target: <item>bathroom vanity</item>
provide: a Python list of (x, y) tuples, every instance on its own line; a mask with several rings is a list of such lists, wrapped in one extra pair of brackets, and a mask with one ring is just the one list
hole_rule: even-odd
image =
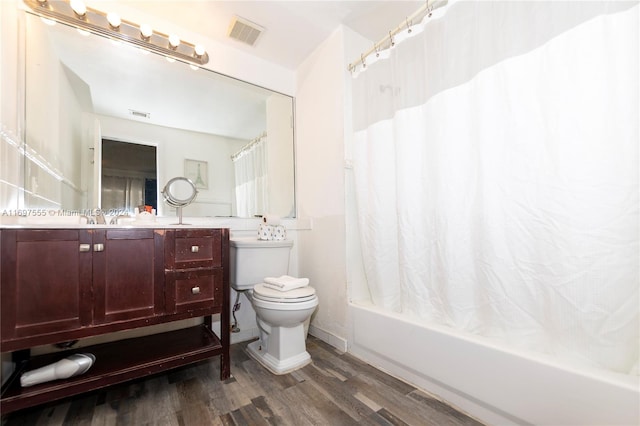
[[(74, 228), (0, 228), (0, 288), (1, 352), (13, 352), (16, 371), (1, 390), (0, 410), (3, 414), (49, 401), (97, 389), (220, 355), (221, 381), (230, 377), (229, 346), (229, 230), (225, 229), (179, 227), (157, 228), (123, 228), (111, 226), (90, 226)], [(94, 365), (83, 375), (24, 388), (18, 383), (21, 373), (60, 360), (71, 353), (91, 352), (96, 358)], [(183, 320), (202, 317), (201, 324), (176, 330), (78, 348), (73, 348), (73, 340)], [(31, 357), (29, 348), (48, 344), (69, 345), (69, 350)], [(211, 330), (212, 315), (220, 315), (220, 337)]]

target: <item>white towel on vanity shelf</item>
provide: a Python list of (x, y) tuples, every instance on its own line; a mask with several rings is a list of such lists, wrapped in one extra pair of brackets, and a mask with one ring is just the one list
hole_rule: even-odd
[(292, 277), (287, 275), (283, 275), (277, 278), (271, 277), (267, 277), (263, 280), (265, 281), (264, 286), (270, 288), (275, 289), (281, 291), (286, 291), (307, 286), (309, 283), (309, 278), (300, 278)]

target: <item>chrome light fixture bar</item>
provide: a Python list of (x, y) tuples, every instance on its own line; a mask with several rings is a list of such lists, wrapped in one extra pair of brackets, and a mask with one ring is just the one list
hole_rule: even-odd
[(153, 30), (147, 25), (139, 25), (120, 19), (116, 14), (106, 13), (86, 7), (81, 0), (23, 0), (32, 12), (39, 16), (113, 39), (123, 41), (153, 52), (188, 63), (202, 66), (208, 62), (209, 56), (201, 45), (194, 45), (183, 41), (173, 35), (169, 36)]

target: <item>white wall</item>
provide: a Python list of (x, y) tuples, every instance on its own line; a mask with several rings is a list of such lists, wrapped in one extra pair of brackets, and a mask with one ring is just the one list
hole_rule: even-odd
[(348, 28), (340, 27), (308, 57), (298, 69), (296, 97), (296, 126), (297, 140), (296, 161), (298, 210), (300, 217), (309, 217), (312, 221), (312, 230), (299, 233), (299, 274), (309, 278), (319, 297), (319, 306), (312, 319), (310, 332), (325, 341), (342, 350), (347, 349), (347, 283), (345, 211), (345, 132), (349, 132), (350, 124), (344, 120), (351, 114), (344, 105), (349, 105), (346, 96), (346, 83), (349, 76), (346, 66), (349, 56), (355, 56), (353, 44), (345, 45), (344, 36), (352, 33)]
[(29, 25), (30, 21), (26, 21), (29, 36), (26, 41), (26, 54), (37, 58), (37, 66), (26, 68), (26, 96), (41, 101), (26, 105), (26, 121), (30, 125), (25, 131), (28, 154), (25, 169), (30, 178), (24, 185), (27, 190), (24, 202), (32, 208), (59, 208), (65, 205), (78, 205), (81, 199), (79, 157), (81, 142), (82, 93), (75, 93), (72, 82), (76, 76), (61, 65), (42, 27)]
[(267, 198), (268, 202), (267, 213), (285, 217), (293, 216), (295, 212), (290, 195), (294, 193), (294, 159), (292, 147), (294, 146), (293, 135), (292, 100), (279, 94), (273, 94), (266, 101), (267, 119), (267, 150), (268, 190)]
[[(234, 186), (235, 182), (233, 166), (230, 155), (245, 145), (248, 141), (165, 127), (99, 115), (95, 115), (100, 124), (102, 138), (153, 145), (157, 147), (158, 165), (158, 182), (160, 191), (171, 178), (185, 175), (184, 159), (200, 160), (207, 159), (208, 165), (208, 189), (199, 189), (198, 196), (193, 204), (184, 209), (183, 215), (200, 216), (231, 216), (235, 200)], [(161, 198), (158, 207), (158, 215), (175, 215), (175, 210), (164, 204)]]

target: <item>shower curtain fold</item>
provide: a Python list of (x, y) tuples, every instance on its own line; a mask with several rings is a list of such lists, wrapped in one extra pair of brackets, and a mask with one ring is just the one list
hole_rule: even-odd
[(240, 153), (232, 157), (234, 167), (236, 211), (235, 214), (240, 217), (252, 217), (265, 214), (268, 210), (267, 199), (267, 185), (268, 181), (267, 162), (267, 136), (262, 136), (252, 142)]
[[(394, 47), (388, 59), (378, 61), (353, 80), (354, 121), (354, 174), (365, 271), (373, 302), (387, 309), (506, 342), (520, 348), (552, 354), (574, 362), (625, 373), (637, 373), (639, 338), (638, 290), (639, 286), (638, 85), (638, 3), (600, 2), (490, 2), (455, 2), (419, 34)], [(466, 44), (482, 46), (481, 53), (455, 48)], [(442, 84), (449, 72), (460, 76)], [(437, 91), (429, 85), (440, 80)], [(531, 23), (546, 22), (540, 29)], [(486, 53), (493, 61), (477, 56)]]

